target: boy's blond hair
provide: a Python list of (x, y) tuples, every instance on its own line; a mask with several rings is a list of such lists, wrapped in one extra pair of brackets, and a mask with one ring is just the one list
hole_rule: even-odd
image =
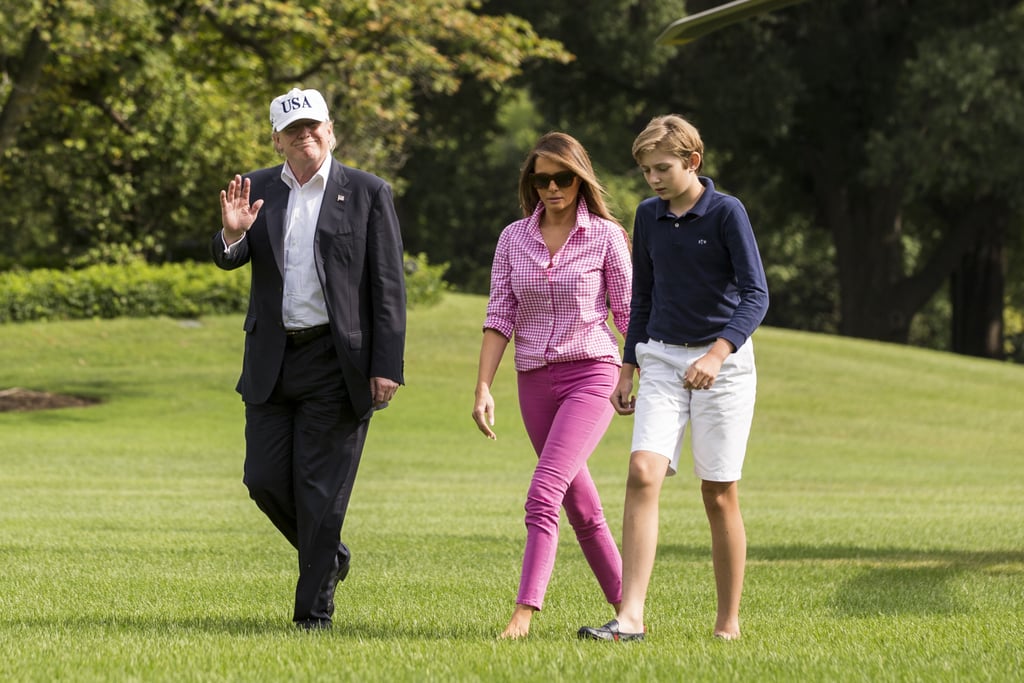
[(699, 171), (703, 164), (704, 154), (704, 146), (699, 132), (696, 127), (680, 115), (671, 114), (654, 117), (636, 138), (632, 147), (632, 155), (639, 164), (639, 157), (656, 149), (678, 156), (688, 162), (692, 153), (697, 152), (700, 156), (700, 160), (695, 170)]

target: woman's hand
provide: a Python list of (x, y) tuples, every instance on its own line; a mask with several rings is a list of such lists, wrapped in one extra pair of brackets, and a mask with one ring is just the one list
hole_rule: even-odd
[(472, 416), (480, 431), (490, 439), (496, 440), (496, 435), (491, 428), (494, 424), (494, 414), (495, 410), (494, 401), (488, 387), (482, 384), (477, 387), (475, 403)]

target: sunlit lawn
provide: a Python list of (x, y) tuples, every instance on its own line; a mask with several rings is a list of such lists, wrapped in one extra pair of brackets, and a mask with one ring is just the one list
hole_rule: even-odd
[[(1024, 367), (894, 346), (765, 328), (755, 336), (760, 377), (758, 409), (741, 491), (750, 545), (741, 642), (721, 643), (709, 637), (715, 610), (708, 535), (695, 479), (687, 471), (668, 481), (662, 498), (661, 543), (648, 607), (649, 637), (645, 643), (613, 646), (576, 640), (575, 630), (612, 617), (566, 525), (546, 605), (525, 642), (496, 642), (513, 606), (524, 537), (522, 505), (534, 458), (519, 420), (510, 356), (496, 384), (499, 441), (490, 443), (475, 431), (470, 416), (484, 298), (450, 294), (440, 307), (411, 311), (406, 382), (392, 406), (375, 417), (344, 535), (354, 554), (352, 574), (339, 590), (336, 626), (329, 634), (299, 634), (290, 625), (295, 556), (247, 497), (241, 482), (243, 408), (233, 389), (241, 358), (241, 316), (204, 319), (197, 325), (166, 319), (0, 325), (0, 389), (13, 386), (99, 397), (99, 407), (0, 415), (0, 680), (277, 681), (285, 680), (622, 681), (989, 681), (1018, 680), (1024, 658)], [(591, 463), (614, 534), (619, 535), (631, 421), (618, 417)]]

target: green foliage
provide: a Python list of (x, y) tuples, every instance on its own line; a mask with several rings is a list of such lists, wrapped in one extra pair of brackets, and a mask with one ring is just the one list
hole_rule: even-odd
[(449, 287), (443, 277), (449, 265), (445, 264), (430, 265), (426, 254), (421, 253), (414, 256), (406, 255), (404, 263), (406, 295), (409, 307), (422, 306), (432, 306), (438, 304)]
[(439, 107), (434, 96), (424, 96), (426, 114), (421, 125), (432, 133), (414, 141), (403, 174), (409, 181), (398, 205), (406, 248), (412, 251), (429, 253), (432, 259), (450, 264), (446, 278), (462, 291), (484, 293), (488, 291), (490, 265), (498, 236), (505, 225), (521, 217), (517, 194), (517, 179), (522, 160), (538, 136), (539, 123), (526, 91), (491, 92), (482, 84), (469, 84), (448, 99), (451, 107)]
[[(466, 101), (466, 106), (424, 124), (438, 127), (437, 143), (431, 138), (420, 139), (413, 147), (414, 152), (402, 174), (411, 180), (401, 201), (403, 232), (408, 247), (427, 252), (436, 260), (443, 260), (451, 266), (445, 277), (461, 292), (487, 293), (494, 247), (501, 230), (509, 223), (521, 217), (517, 192), (518, 177), (523, 160), (540, 135), (548, 130), (528, 89), (510, 90), (491, 98), (490, 104), (494, 109), (493, 121), (479, 116), (479, 111), (472, 108), (473, 91), (470, 87), (455, 97), (459, 102)], [(609, 195), (609, 208), (627, 230), (631, 229), (635, 205), (649, 193), (646, 184), (632, 167), (620, 174), (604, 168), (595, 161), (595, 168)], [(466, 201), (452, 201), (451, 191), (440, 188), (438, 178), (444, 178), (446, 185), (457, 189), (460, 197), (472, 197)], [(484, 154), (457, 154), (453, 152), (469, 147), (483, 147)], [(568, 127), (565, 132), (576, 134), (576, 127)], [(483, 221), (483, 216), (493, 216), (495, 220)]]
[[(27, 0), (5, 3), (0, 29), (0, 181), (5, 203), (0, 219), (0, 270), (90, 263), (104, 244), (132, 244), (150, 263), (204, 258), (207, 234), (218, 222), (216, 194), (234, 173), (278, 163), (267, 138), (266, 109), (269, 98), (296, 85), (317, 87), (326, 93), (334, 114), (341, 159), (386, 177), (394, 184), (408, 249), (449, 265), (444, 277), (463, 291), (485, 292), (493, 245), (502, 227), (519, 216), (513, 183), (524, 152), (541, 131), (564, 129), (584, 142), (612, 195), (614, 211), (627, 227), (645, 186), (636, 178), (628, 149), (634, 136), (652, 115), (673, 111), (692, 117), (705, 135), (709, 174), (748, 205), (772, 279), (772, 320), (787, 326), (897, 339), (940, 339), (948, 318), (928, 303), (947, 281), (958, 239), (986, 240), (984, 200), (1012, 211), (1007, 242), (1009, 302), (1022, 308), (1022, 192), (1024, 3), (1014, 0), (879, 3), (865, 0), (802, 3), (731, 26), (684, 47), (657, 46), (653, 39), (674, 19), (722, 3), (718, 0), (598, 0), (554, 6), (540, 0), (327, 0), (173, 3), (156, 0)], [(23, 82), (30, 36), (40, 36), (48, 55), (38, 84)], [(30, 114), (10, 124), (14, 93), (29, 93)]]
[(630, 139), (652, 115), (675, 111), (692, 119), (702, 131), (708, 151), (709, 172), (721, 187), (738, 195), (748, 206), (769, 267), (774, 269), (771, 315), (798, 327), (906, 341), (907, 324), (949, 277), (959, 233), (972, 229), (963, 201), (947, 193), (940, 222), (921, 223), (912, 203), (927, 195), (931, 203), (944, 192), (967, 190), (969, 199), (992, 192), (1020, 207), (1023, 99), (1019, 87), (1024, 13), (1019, 0), (988, 0), (972, 6), (953, 0), (911, 5), (854, 0), (804, 3), (733, 25), (680, 48), (656, 49), (650, 38), (659, 32), (647, 21), (670, 20), (722, 3), (714, 0), (690, 0), (684, 4), (598, 1), (587, 17), (554, 11), (537, 0), (506, 0), (499, 4), (528, 18), (543, 33), (560, 39), (578, 59), (566, 68), (540, 62), (528, 69), (530, 91), (547, 121), (568, 122), (604, 167), (615, 170), (627, 159)]
[[(764, 263), (770, 296), (770, 305), (765, 324), (787, 328), (830, 333), (838, 332), (839, 315), (836, 289), (822, 284), (836, 281), (835, 267), (827, 235), (798, 221), (786, 226), (771, 225), (760, 220), (755, 226)], [(758, 220), (757, 214), (752, 212), (752, 220)]]
[(579, 11), (579, 6), (566, 6), (562, 12), (543, 0), (489, 0), (485, 6), (491, 11), (512, 12), (527, 19), (542, 35), (557, 39), (574, 58), (568, 65), (538, 60), (528, 64), (521, 82), (530, 92), (544, 120), (544, 129), (561, 129), (577, 137), (589, 151), (595, 163), (615, 174), (625, 173), (635, 165), (629, 152), (633, 138), (652, 115), (665, 113), (660, 103), (652, 103), (652, 90), (656, 92), (675, 49), (655, 44), (654, 38), (670, 23), (687, 14), (686, 0), (588, 0), (585, 11)]
[(1005, 351), (1007, 359), (1017, 363), (1024, 363), (1024, 310), (1008, 305), (1005, 311), (1004, 326)]
[(920, 40), (918, 53), (904, 64), (898, 75), (898, 99), (894, 107), (901, 115), (889, 117), (885, 124), (872, 132), (865, 149), (871, 161), (865, 172), (883, 183), (895, 177), (906, 177), (912, 198), (930, 195), (971, 198), (995, 195), (1008, 198), (1024, 211), (1024, 176), (1020, 172), (1019, 158), (1024, 154), (1024, 94), (1020, 87), (1024, 57), (1024, 6), (1018, 12), (998, 12), (974, 22), (938, 25)]
[[(249, 285), (249, 268), (223, 271), (209, 263), (189, 262), (149, 265), (126, 250), (112, 250), (104, 256), (114, 262), (100, 262), (77, 269), (51, 269), (17, 270), (0, 273), (0, 323), (25, 321), (156, 316), (188, 318), (244, 311), (248, 305)], [(437, 305), (447, 286), (443, 278), (446, 265), (430, 265), (425, 254), (405, 258), (407, 299), (410, 307)]]
[(952, 306), (950, 298), (950, 288), (946, 286), (940, 289), (915, 317), (911, 324), (910, 335), (908, 341), (912, 345), (949, 352), (951, 344), (950, 322), (952, 315)]
[(469, 82), (496, 93), (530, 59), (565, 59), (557, 43), (540, 38), (524, 20), (511, 16), (480, 16), (471, 0), (289, 2), (269, 0), (241, 3), (167, 3), (156, 0), (112, 0), (100, 3), (72, 0), (56, 3), (33, 0), (0, 28), (0, 107), (19, 84), (21, 56), (28, 35), (37, 27), (53, 25), (44, 35), (49, 54), (24, 121), (16, 121), (16, 145), (0, 148), (0, 182), (7, 202), (0, 216), (0, 240), (10, 247), (0, 258), (0, 271), (12, 267), (60, 267), (87, 250), (104, 243), (141, 243), (150, 262), (198, 259), (205, 253), (206, 236), (219, 220), (217, 193), (234, 174), (278, 163), (269, 140), (268, 105), (273, 97), (297, 85), (322, 89), (332, 109), (340, 160), (390, 179), (400, 195), (403, 183), (397, 173), (419, 131), (414, 99), (427, 92), (443, 101)]
[(595, 163), (595, 170), (608, 193), (608, 208), (628, 232), (632, 234), (636, 208), (639, 203), (650, 195), (650, 189), (640, 173), (634, 169), (627, 173), (617, 174), (603, 168)]
[(119, 243), (104, 243), (92, 247), (82, 254), (69, 260), (68, 265), (73, 268), (78, 269), (100, 264), (123, 265), (145, 262), (145, 249), (138, 243), (130, 245)]
[(152, 266), (138, 261), (122, 265), (99, 264), (76, 270), (40, 269), (0, 273), (0, 299), (6, 303), (0, 310), (0, 322), (94, 318), (136, 317), (159, 315), (180, 318), (244, 311), (247, 304), (249, 282), (248, 269), (223, 271), (207, 263), (201, 264), (190, 262)]

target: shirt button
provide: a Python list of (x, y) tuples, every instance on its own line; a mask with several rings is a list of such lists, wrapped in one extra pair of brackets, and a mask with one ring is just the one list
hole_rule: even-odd
[(675, 224), (674, 222), (674, 227), (679, 227), (679, 223), (677, 221)]

